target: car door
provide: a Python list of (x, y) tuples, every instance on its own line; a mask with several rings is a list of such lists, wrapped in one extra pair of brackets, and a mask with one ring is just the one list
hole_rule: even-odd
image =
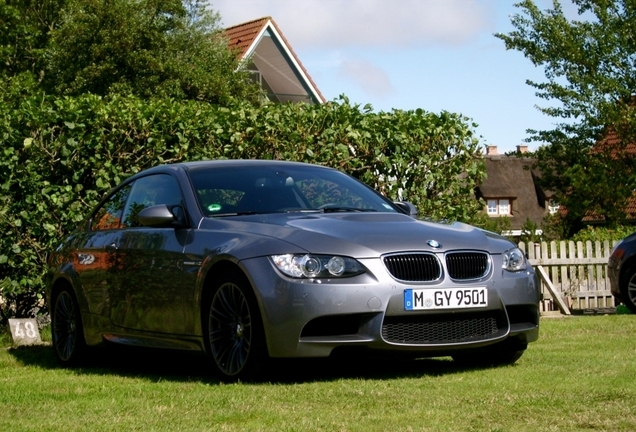
[(108, 317), (110, 308), (110, 293), (118, 284), (120, 269), (117, 261), (116, 246), (119, 241), (121, 218), (130, 187), (125, 186), (117, 191), (100, 206), (96, 210), (87, 226), (85, 231), (78, 233), (74, 241), (75, 247), (72, 258), (73, 266), (78, 278), (88, 305), (88, 313)]
[(130, 329), (173, 334), (184, 334), (188, 327), (185, 320), (183, 283), (183, 251), (190, 231), (185, 228), (164, 227), (160, 228), (140, 226), (137, 217), (139, 211), (150, 206), (164, 204), (171, 208), (183, 206), (182, 195), (177, 180), (168, 174), (155, 174), (137, 179), (132, 185), (122, 219), (123, 228), (117, 246), (117, 253), (122, 273), (112, 297), (111, 320), (114, 325)]

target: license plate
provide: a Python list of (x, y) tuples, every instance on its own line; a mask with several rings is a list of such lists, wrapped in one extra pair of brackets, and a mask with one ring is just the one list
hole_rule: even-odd
[(444, 309), (469, 308), (487, 307), (488, 303), (488, 295), (486, 287), (473, 287), (471, 288), (426, 289), (405, 289), (404, 294), (404, 306), (405, 310), (421, 310)]

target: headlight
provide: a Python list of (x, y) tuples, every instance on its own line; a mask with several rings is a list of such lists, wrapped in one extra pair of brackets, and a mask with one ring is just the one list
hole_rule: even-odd
[(305, 254), (305, 255), (286, 254), (284, 255), (275, 255), (270, 257), (275, 266), (283, 273), (288, 276), (296, 278), (320, 278), (349, 277), (364, 273), (364, 267), (357, 261), (351, 258), (338, 256)]
[(526, 269), (526, 260), (524, 254), (521, 250), (517, 248), (513, 248), (503, 253), (503, 268), (508, 271), (520, 271)]

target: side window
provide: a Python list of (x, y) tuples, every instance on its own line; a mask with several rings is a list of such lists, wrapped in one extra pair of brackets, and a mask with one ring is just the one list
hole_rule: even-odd
[(135, 227), (140, 226), (138, 219), (138, 213), (145, 208), (156, 205), (165, 204), (170, 208), (177, 205), (181, 205), (182, 199), (180, 189), (178, 183), (172, 176), (165, 174), (158, 174), (140, 178), (135, 181), (132, 187), (128, 201), (123, 214), (122, 227)]
[(104, 230), (119, 229), (124, 206), (130, 190), (130, 186), (128, 184), (117, 192), (97, 210), (93, 217), (91, 224), (91, 230), (95, 231)]

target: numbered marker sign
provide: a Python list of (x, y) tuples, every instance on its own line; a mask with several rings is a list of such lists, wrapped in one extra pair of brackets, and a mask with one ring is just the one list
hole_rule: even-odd
[(9, 319), (9, 323), (12, 337), (15, 344), (18, 345), (28, 345), (41, 343), (41, 340), (36, 319)]

